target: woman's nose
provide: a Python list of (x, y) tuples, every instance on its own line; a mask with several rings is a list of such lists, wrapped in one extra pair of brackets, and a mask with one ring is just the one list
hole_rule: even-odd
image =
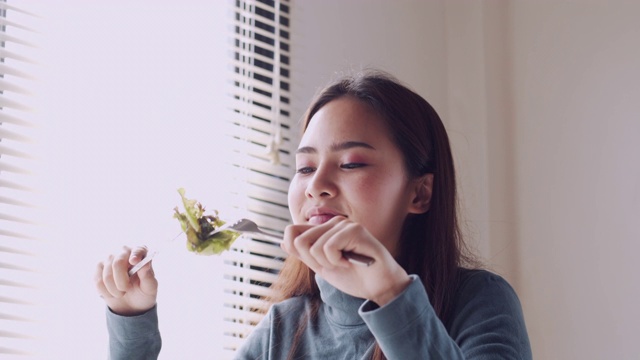
[(328, 169), (322, 167), (318, 167), (311, 178), (309, 182), (307, 183), (306, 194), (307, 197), (312, 198), (333, 197), (338, 193), (336, 185), (333, 177)]

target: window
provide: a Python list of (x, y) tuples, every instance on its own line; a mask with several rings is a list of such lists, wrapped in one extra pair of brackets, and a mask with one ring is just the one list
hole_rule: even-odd
[[(0, 354), (29, 352), (56, 358), (72, 350), (89, 358), (105, 356), (107, 344), (103, 305), (91, 282), (96, 263), (125, 244), (136, 245), (174, 237), (180, 225), (171, 218), (173, 207), (179, 204), (178, 187), (185, 187), (188, 196), (220, 212), (224, 220), (247, 216), (267, 230), (279, 234), (289, 222), (286, 193), (293, 170), (292, 148), (298, 135), (290, 118), (290, 86), (289, 1), (232, 1), (233, 12), (225, 2), (127, 2), (118, 5), (83, 2), (71, 7), (61, 7), (52, 2), (29, 3), (30, 11), (45, 15), (44, 19), (21, 10), (22, 1), (0, 2), (0, 59), (0, 324)], [(162, 357), (230, 357), (260, 317), (255, 311), (282, 264), (284, 253), (272, 242), (258, 236), (244, 237), (220, 257), (198, 257), (176, 242), (153, 261), (161, 286), (158, 300), (163, 344)], [(223, 341), (211, 334), (211, 343), (195, 348), (188, 328), (199, 333), (225, 328)], [(215, 269), (225, 288), (210, 274), (188, 279), (189, 271)], [(217, 300), (223, 292), (224, 303), (183, 310), (195, 302)], [(226, 44), (222, 38), (230, 28), (232, 41)], [(36, 225), (46, 215), (47, 227)], [(23, 25), (38, 29), (34, 33)]]
[[(294, 173), (294, 163), (293, 152), (298, 134), (290, 115), (290, 54), (289, 1), (261, 1), (237, 0), (235, 4), (234, 13), (233, 69), (231, 133), (237, 144), (237, 156), (233, 164), (238, 188), (238, 200), (236, 205), (263, 228), (280, 234), (290, 222), (287, 200), (288, 184)], [(234, 244), (232, 251), (224, 254), (225, 294), (224, 302), (225, 354), (230, 357), (261, 317), (255, 310), (265, 306), (260, 297), (267, 295), (269, 285), (274, 281), (281, 267), (285, 255), (278, 245), (261, 236), (245, 236)]]
[(34, 346), (33, 337), (36, 331), (35, 321), (41, 320), (33, 310), (38, 279), (35, 263), (38, 246), (34, 234), (34, 202), (32, 190), (32, 163), (30, 146), (33, 129), (28, 113), (30, 109), (29, 84), (30, 76), (21, 69), (29, 68), (30, 61), (26, 55), (32, 45), (22, 37), (31, 30), (23, 24), (33, 20), (29, 13), (0, 1), (0, 255), (0, 317), (2, 345), (0, 349), (0, 356), (23, 356), (32, 353)]

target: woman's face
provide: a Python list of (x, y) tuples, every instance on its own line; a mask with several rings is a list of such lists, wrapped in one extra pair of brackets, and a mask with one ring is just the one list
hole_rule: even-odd
[(382, 118), (366, 105), (351, 97), (342, 97), (328, 103), (313, 116), (302, 138), (296, 154), (296, 173), (290, 185), (288, 196), (289, 206), (295, 224), (320, 224), (339, 214), (364, 226), (373, 235), (395, 256), (395, 246), (400, 238), (403, 223), (408, 213), (415, 193), (414, 188), (406, 173), (402, 154), (393, 142)]

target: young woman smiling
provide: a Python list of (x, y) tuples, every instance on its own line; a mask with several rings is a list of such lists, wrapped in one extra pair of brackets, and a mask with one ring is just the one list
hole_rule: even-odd
[[(282, 247), (289, 255), (273, 288), (274, 292), (268, 312), (235, 355), (239, 359), (532, 359), (531, 350), (519, 301), (513, 289), (500, 277), (487, 271), (477, 269), (462, 240), (457, 223), (455, 171), (447, 134), (436, 112), (424, 99), (388, 75), (380, 72), (369, 71), (340, 79), (326, 88), (310, 106), (305, 119), (305, 130), (296, 154), (296, 172), (289, 189), (289, 205), (293, 223), (286, 230)], [(156, 280), (149, 268), (133, 281), (126, 277), (126, 269), (139, 260), (141, 253), (127, 250), (119, 257), (122, 261), (100, 263), (97, 277), (99, 290), (112, 310), (108, 315), (112, 353), (132, 358), (137, 349), (150, 348), (146, 355), (157, 356), (160, 341), (155, 310)], [(370, 267), (349, 262), (342, 254), (346, 250), (374, 258)], [(116, 340), (135, 329), (150, 334), (135, 344)], [(138, 294), (148, 284), (144, 305), (137, 301), (122, 302), (129, 293)], [(137, 315), (133, 320), (116, 314)], [(113, 286), (117, 277), (124, 287)]]

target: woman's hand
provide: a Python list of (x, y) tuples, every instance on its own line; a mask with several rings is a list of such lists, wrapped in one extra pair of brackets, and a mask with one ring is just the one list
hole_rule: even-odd
[(106, 260), (98, 264), (95, 275), (95, 280), (98, 292), (112, 311), (117, 314), (127, 316), (142, 314), (155, 306), (156, 302), (158, 283), (156, 279), (150, 262), (143, 267), (133, 276), (129, 277), (128, 270), (144, 258), (147, 252), (146, 247), (138, 247), (132, 250), (126, 246), (119, 254), (109, 256)]
[[(381, 306), (389, 302), (398, 295), (408, 286), (410, 279), (408, 275), (383, 245), (361, 225), (340, 216), (336, 216), (325, 223), (320, 225), (291, 225), (286, 228), (282, 247), (289, 254), (297, 257), (321, 277), (340, 290), (353, 296), (371, 300)], [(351, 263), (342, 255), (342, 251), (350, 251), (374, 258), (375, 262), (370, 267)]]

